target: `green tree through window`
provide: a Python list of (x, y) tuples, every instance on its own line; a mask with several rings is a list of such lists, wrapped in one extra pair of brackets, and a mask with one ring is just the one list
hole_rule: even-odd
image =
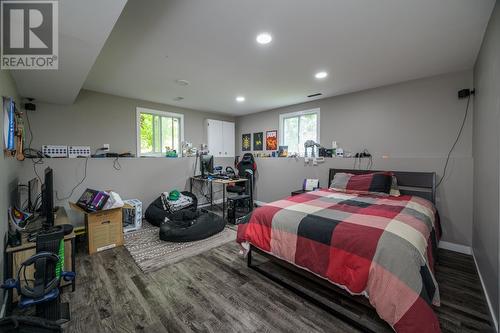
[(166, 153), (167, 149), (171, 149), (176, 150), (179, 154), (180, 150), (182, 127), (182, 115), (173, 114), (166, 112), (151, 110), (149, 111), (152, 113), (139, 111), (139, 127), (140, 133), (138, 133), (140, 141), (140, 155), (162, 156)]
[(141, 149), (141, 153), (147, 153), (153, 151), (153, 115), (149, 114), (141, 113), (140, 117)]

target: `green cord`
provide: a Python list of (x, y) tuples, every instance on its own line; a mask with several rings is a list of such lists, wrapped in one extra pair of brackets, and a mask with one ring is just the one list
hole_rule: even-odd
[(64, 252), (65, 254), (64, 247), (64, 240), (63, 238), (60, 242), (59, 251), (58, 250), (59, 260), (56, 266), (56, 271), (55, 273), (57, 278), (60, 278), (64, 267)]

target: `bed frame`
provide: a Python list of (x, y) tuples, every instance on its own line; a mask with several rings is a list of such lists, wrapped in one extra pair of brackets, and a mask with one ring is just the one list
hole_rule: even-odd
[[(333, 302), (324, 297), (317, 297), (318, 295), (329, 292), (335, 294), (339, 299), (346, 298), (367, 307), (371, 307), (368, 301), (362, 296), (353, 296), (345, 291), (324, 279), (312, 273), (278, 258), (250, 244), (250, 247), (247, 258), (247, 266), (287, 289), (292, 291), (303, 298), (335, 316), (339, 319), (364, 332), (377, 332), (385, 329), (391, 331), (388, 325), (374, 322), (365, 318), (357, 317), (350, 311), (346, 309), (342, 306), (342, 301)], [(418, 196), (426, 199), (435, 204), (436, 184), (436, 176), (434, 172), (418, 172), (392, 171), (396, 177), (401, 194)], [(305, 280), (314, 284), (316, 291), (310, 292), (302, 286), (296, 283), (288, 281), (282, 277), (272, 273), (261, 267), (252, 263), (252, 256), (254, 252), (285, 269), (299, 275)], [(363, 174), (377, 172), (373, 170), (329, 169), (329, 179), (328, 184), (330, 184), (333, 178), (336, 173), (342, 173)]]

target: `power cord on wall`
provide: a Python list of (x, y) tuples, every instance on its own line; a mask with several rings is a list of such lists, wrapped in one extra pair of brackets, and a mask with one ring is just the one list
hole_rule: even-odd
[[(447, 155), (446, 161), (444, 166), (442, 175), (439, 181), (436, 186), (437, 189), (441, 184), (445, 178), (447, 169), (449, 162), (451, 154), (452, 153), (460, 138), (464, 128), (468, 114), (469, 107), (471, 98), (471, 95), (474, 95), (474, 90), (468, 92), (467, 98), (467, 102), (465, 111), (463, 119), (457, 136), (452, 146)], [(462, 98), (460, 94), (466, 90), (463, 90), (459, 92), (459, 98)]]
[(119, 158), (118, 156), (114, 158), (113, 163), (113, 168), (118, 171), (122, 169), (120, 162), (119, 163)]
[(33, 139), (33, 134), (29, 117), (29, 110), (24, 110), (27, 112), (25, 112), (28, 128), (29, 133), (30, 135), (30, 139), (27, 148), (30, 149), (31, 149), (31, 147)]
[[(26, 110), (25, 114), (26, 116), (26, 121), (30, 138), (27, 147), (23, 151), (24, 156), (32, 161), (33, 165), (33, 170), (40, 183), (43, 184), (43, 181), (36, 169), (37, 165), (44, 164), (44, 159), (45, 157), (42, 151), (32, 148), (31, 147), (34, 137), (33, 132), (31, 126), (29, 115), (29, 110)], [(62, 198), (60, 198), (56, 190), (55, 193), (56, 199), (60, 201), (67, 200), (71, 197), (76, 189), (86, 180), (87, 176), (87, 170), (89, 157), (88, 156), (85, 160), (84, 175), (82, 179), (72, 188), (69, 195)], [(117, 160), (115, 160), (113, 165), (115, 169), (120, 170), (121, 166)]]
[(363, 159), (367, 159), (367, 163), (366, 170), (371, 170), (373, 166), (373, 157), (370, 152), (366, 149), (365, 149), (361, 152), (359, 152), (354, 155), (354, 164), (353, 169), (357, 169), (357, 166), (360, 170), (362, 166), (362, 161)]
[(30, 110), (25, 110), (24, 114), (26, 115), (26, 121), (28, 130), (30, 137), (27, 147), (23, 150), (23, 154), (26, 158), (31, 160), (33, 164), (33, 170), (36, 176), (42, 185), (43, 182), (42, 179), (38, 173), (36, 167), (37, 165), (45, 163), (43, 161), (44, 156), (42, 152), (39, 150), (31, 148), (34, 136), (33, 133), (31, 126), (29, 115)]
[(72, 188), (69, 195), (65, 197), (61, 198), (58, 195), (58, 191), (55, 191), (56, 199), (60, 201), (66, 200), (70, 199), (76, 189), (77, 188), (84, 182), (87, 176), (87, 169), (89, 157), (87, 157), (86, 159), (85, 157), (84, 175), (82, 179)]
[(43, 160), (44, 157), (41, 151), (35, 149), (29, 148), (27, 148), (23, 150), (24, 157), (31, 160), (33, 165), (33, 170), (40, 183), (43, 184), (43, 181), (37, 171), (36, 166), (44, 163)]

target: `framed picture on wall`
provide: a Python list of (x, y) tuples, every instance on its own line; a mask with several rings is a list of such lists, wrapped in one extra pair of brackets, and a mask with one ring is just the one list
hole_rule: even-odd
[(253, 133), (253, 150), (258, 151), (262, 151), (263, 149), (263, 132), (256, 132), (258, 133)]
[(251, 149), (251, 134), (249, 133), (247, 134), (242, 134), (242, 151), (250, 151)]
[(278, 157), (287, 157), (288, 155), (288, 146), (279, 146)]
[(277, 140), (277, 130), (266, 131), (266, 150), (276, 150), (278, 149)]

